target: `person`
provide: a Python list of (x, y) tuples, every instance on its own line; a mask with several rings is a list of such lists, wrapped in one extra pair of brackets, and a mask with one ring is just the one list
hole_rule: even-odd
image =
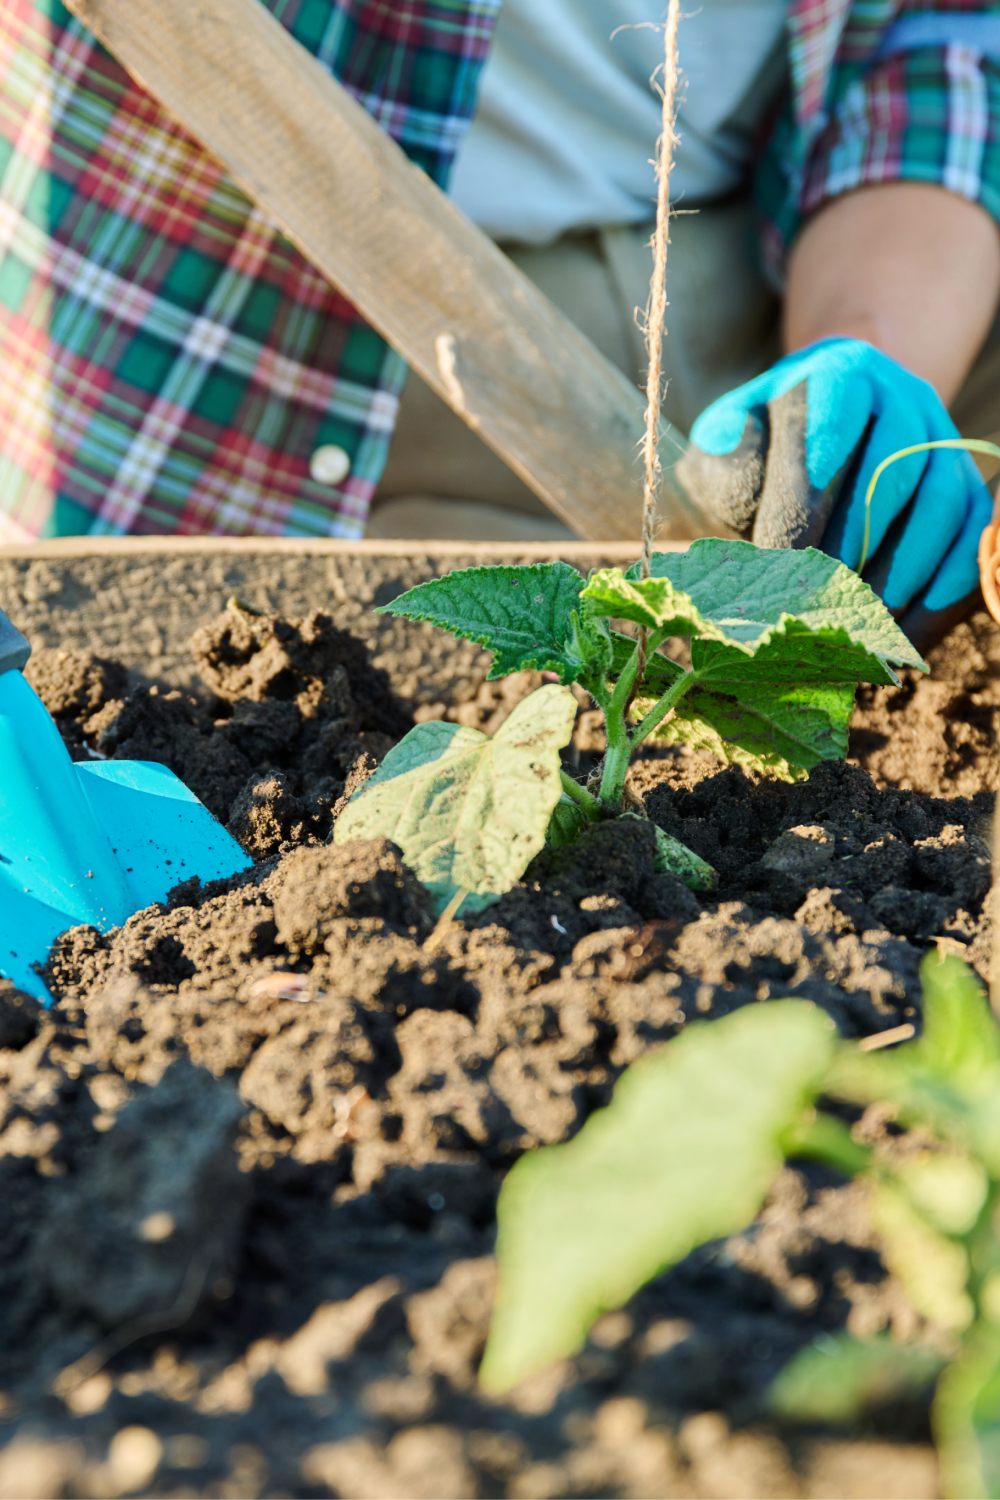
[[(398, 358), (56, 0), (0, 0), (0, 351), (0, 539), (165, 532), (357, 537), (375, 500), (370, 533), (388, 535), (406, 521), (453, 535), (552, 531), (535, 500), (447, 418)], [(1000, 429), (996, 390), (1000, 193), (1000, 8), (974, 0), (935, 12), (888, 0), (708, 0), (681, 24), (682, 95), (669, 280), (667, 417), (693, 438), (682, 480), (712, 496), (722, 524), (771, 544), (818, 542), (856, 567), (865, 548), (863, 490), (879, 459), (911, 443)], [(642, 351), (633, 309), (644, 305), (658, 105), (650, 80), (660, 48), (660, 7), (649, 0), (504, 0), (427, 0), (263, 0), (293, 35), (354, 92), (436, 182), (452, 185), (457, 199), (622, 367), (641, 379)], [(888, 604), (902, 616), (913, 605), (940, 618), (964, 606), (975, 585), (975, 544), (990, 507), (971, 462), (947, 452), (910, 457), (891, 468), (875, 496), (867, 548)]]

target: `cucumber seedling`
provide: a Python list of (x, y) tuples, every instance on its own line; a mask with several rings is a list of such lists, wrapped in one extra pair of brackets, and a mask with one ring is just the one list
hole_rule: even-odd
[[(782, 779), (798, 780), (821, 761), (846, 756), (848, 726), (858, 682), (897, 684), (895, 666), (927, 668), (880, 600), (851, 570), (817, 550), (767, 550), (739, 540), (702, 539), (682, 553), (654, 553), (648, 579), (635, 567), (603, 569), (586, 580), (567, 563), (475, 568), (449, 574), (411, 589), (381, 611), (433, 624), (492, 650), (491, 680), (528, 668), (550, 673), (559, 679), (524, 699), (492, 740), (473, 729), (437, 722), (417, 726), (387, 757), (337, 820), (335, 841), (378, 836), (392, 838), (443, 909), (462, 892), (465, 911), (481, 910), (518, 880), (544, 843), (571, 843), (588, 824), (620, 815), (631, 756), (651, 737), (682, 743)], [(583, 687), (603, 713), (608, 747), (596, 792), (579, 783), (562, 767), (559, 753), (571, 737), (576, 709), (572, 685)], [(715, 873), (691, 851), (657, 830), (659, 868), (671, 868), (694, 889), (710, 889)], [(658, 649), (672, 637), (690, 641), (690, 667), (681, 666)], [(624, 620), (646, 632), (645, 669), (637, 638), (614, 627)]]

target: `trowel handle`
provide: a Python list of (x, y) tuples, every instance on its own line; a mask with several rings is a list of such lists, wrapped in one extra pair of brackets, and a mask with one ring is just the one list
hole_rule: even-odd
[(28, 641), (0, 609), (0, 675), (14, 669), (23, 670), (31, 654), (31, 647)]

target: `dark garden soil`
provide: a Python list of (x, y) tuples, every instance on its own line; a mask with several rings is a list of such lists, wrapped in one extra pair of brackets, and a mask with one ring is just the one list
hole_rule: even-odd
[[(860, 1191), (814, 1169), (786, 1169), (752, 1230), (696, 1254), (597, 1325), (583, 1354), (496, 1401), (475, 1385), (494, 1283), (493, 1212), (502, 1174), (524, 1150), (571, 1137), (632, 1061), (685, 1026), (773, 996), (804, 996), (829, 1011), (847, 1038), (920, 1022), (919, 958), (935, 942), (987, 971), (993, 726), (1000, 702), (1000, 645), (982, 616), (937, 653), (934, 680), (861, 694), (851, 764), (823, 764), (800, 786), (773, 784), (689, 755), (660, 750), (638, 763), (631, 780), (650, 817), (716, 865), (721, 889), (707, 902), (653, 869), (653, 829), (636, 820), (599, 827), (577, 849), (539, 856), (523, 883), (480, 918), (436, 929), (427, 895), (389, 843), (329, 844), (339, 805), (413, 720), (361, 643), (318, 614), (297, 623), (233, 608), (192, 641), (204, 695), (127, 690), (120, 668), (85, 653), (38, 652), (28, 670), (75, 754), (161, 760), (178, 772), (255, 857), (252, 873), (203, 890), (191, 882), (108, 937), (80, 927), (58, 941), (45, 975), (57, 1001), (51, 1013), (0, 983), (0, 1497), (149, 1495), (409, 1497), (686, 1496), (934, 1496), (937, 1480), (924, 1398), (875, 1411), (851, 1432), (774, 1428), (762, 1414), (766, 1385), (796, 1350), (825, 1330), (916, 1332), (920, 1322), (883, 1266)], [(496, 685), (474, 681), (418, 713), (493, 729), (539, 678), (525, 674)], [(585, 770), (601, 752), (594, 715), (582, 709), (570, 761)], [(872, 1139), (887, 1127), (873, 1110), (855, 1128)]]

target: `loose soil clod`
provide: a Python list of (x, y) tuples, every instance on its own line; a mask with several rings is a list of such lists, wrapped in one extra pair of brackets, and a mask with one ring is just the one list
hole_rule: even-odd
[[(636, 819), (594, 828), (577, 847), (541, 854), (522, 884), (481, 916), (437, 931), (428, 896), (386, 841), (335, 848), (326, 841), (339, 806), (413, 720), (359, 643), (318, 613), (297, 622), (233, 607), (194, 638), (207, 696), (125, 690), (115, 666), (78, 653), (38, 652), (31, 673), (75, 753), (159, 759), (183, 776), (258, 861), (248, 875), (204, 889), (192, 881), (109, 936), (81, 927), (59, 939), (45, 975), (58, 1001), (50, 1014), (0, 983), (0, 1442), (0, 1494), (117, 1494), (108, 1445), (124, 1429), (145, 1428), (152, 1443), (142, 1493), (338, 1495), (933, 1495), (937, 1478), (922, 1403), (876, 1412), (865, 1431), (777, 1435), (762, 1418), (761, 1393), (792, 1352), (824, 1330), (913, 1332), (917, 1319), (883, 1267), (860, 1193), (815, 1170), (787, 1170), (753, 1231), (694, 1256), (598, 1324), (581, 1357), (532, 1381), (504, 1403), (479, 1397), (475, 1382), (493, 1288), (493, 1205), (504, 1170), (526, 1149), (571, 1137), (634, 1059), (690, 1022), (781, 995), (802, 995), (828, 1010), (846, 1036), (865, 1037), (919, 1021), (918, 960), (929, 942), (942, 942), (987, 972), (991, 774), (979, 749), (993, 729), (1000, 636), (980, 619), (939, 658), (937, 681), (869, 693), (854, 723), (861, 765), (822, 765), (802, 785), (771, 784), (686, 754), (659, 750), (638, 763), (630, 786), (653, 820), (717, 866), (721, 888), (709, 903), (653, 869), (653, 828)], [(496, 728), (538, 674), (479, 685), (421, 713)], [(199, 1282), (181, 1328), (143, 1335), (142, 1317), (170, 1319), (195, 1268)], [(582, 710), (572, 757), (584, 771), (600, 750), (592, 716)], [(136, 1318), (137, 1336), (100, 1371), (84, 1361)], [(944, 726), (926, 710), (957, 704)]]

